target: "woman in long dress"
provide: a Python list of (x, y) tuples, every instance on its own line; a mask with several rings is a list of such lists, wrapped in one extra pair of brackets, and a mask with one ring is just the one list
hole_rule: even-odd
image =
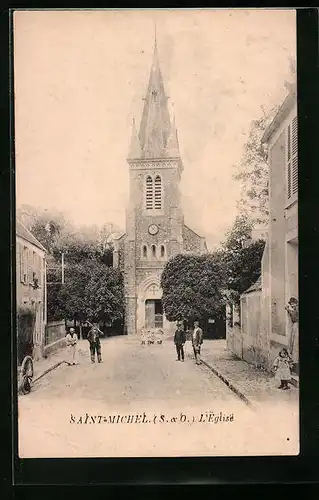
[(290, 355), (293, 361), (293, 365), (292, 368), (294, 373), (299, 374), (299, 306), (298, 301), (295, 297), (291, 297), (286, 308), (285, 308), (289, 316), (290, 322), (290, 335), (288, 347)]
[(68, 356), (68, 364), (70, 365), (74, 365), (78, 364), (78, 338), (74, 328), (71, 328), (69, 332), (66, 336), (66, 341)]

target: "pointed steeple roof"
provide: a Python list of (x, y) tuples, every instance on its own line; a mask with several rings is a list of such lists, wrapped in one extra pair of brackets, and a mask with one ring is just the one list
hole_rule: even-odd
[(131, 141), (128, 158), (131, 159), (141, 158), (141, 148), (140, 143), (137, 132), (135, 122), (135, 118), (133, 118), (132, 125), (132, 132)]
[(143, 157), (163, 157), (170, 132), (170, 120), (167, 102), (168, 99), (165, 93), (162, 75), (159, 64), (156, 39), (155, 36), (153, 59), (151, 68), (146, 96), (144, 102), (144, 106), (139, 133), (139, 138)]
[(174, 114), (172, 121), (170, 132), (167, 143), (165, 152), (167, 157), (171, 157), (171, 158), (180, 156), (178, 138), (177, 131), (175, 123), (175, 116)]

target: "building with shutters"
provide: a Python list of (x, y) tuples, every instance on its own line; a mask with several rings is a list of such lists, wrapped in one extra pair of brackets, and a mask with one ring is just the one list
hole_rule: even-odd
[[(21, 344), (26, 342), (34, 345), (34, 355), (36, 359), (42, 356), (44, 346), (46, 317), (46, 259), (45, 261), (46, 250), (42, 245), (26, 227), (18, 220), (16, 222), (16, 289), (17, 311), (17, 328), (18, 340)], [(22, 352), (20, 348), (18, 352)]]
[(294, 296), (298, 301), (298, 132), (296, 87), (293, 86), (263, 136), (262, 141), (268, 148), (269, 181), (269, 217), (267, 231), (261, 231), (262, 237), (266, 242), (262, 260), (262, 267), (261, 278), (241, 296), (239, 313), (233, 318), (233, 311), (227, 310), (228, 319), (226, 336), (228, 348), (238, 356), (249, 362), (271, 369), (274, 358), (283, 346), (288, 347), (291, 333), (291, 326), (290, 319), (285, 309), (289, 299)]
[(115, 241), (114, 265), (124, 271), (126, 306), (126, 333), (131, 334), (140, 333), (143, 328), (150, 329), (162, 328), (166, 333), (171, 333), (174, 325), (167, 321), (163, 312), (162, 301), (162, 293), (160, 285), (161, 274), (167, 260), (179, 253), (202, 253), (207, 251), (205, 239), (185, 225), (181, 202), (180, 182), (183, 169), (183, 164), (180, 154), (175, 120), (170, 115), (159, 62), (157, 45), (155, 40), (153, 58), (139, 131), (133, 119), (131, 144), (127, 160), (129, 169), (129, 203), (126, 213), (126, 232)]
[(270, 352), (274, 355), (282, 345), (288, 346), (291, 326), (285, 307), (290, 297), (298, 298), (298, 138), (297, 99), (296, 86), (293, 86), (285, 100), (279, 109), (274, 119), (265, 132), (262, 141), (268, 148), (269, 178), (269, 219), (268, 236), (262, 261), (262, 300), (269, 339)]

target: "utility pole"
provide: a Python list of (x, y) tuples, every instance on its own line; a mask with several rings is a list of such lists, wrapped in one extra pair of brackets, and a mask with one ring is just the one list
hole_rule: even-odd
[(61, 281), (63, 285), (64, 283), (64, 252), (62, 252), (62, 257), (61, 261), (62, 269), (62, 279)]

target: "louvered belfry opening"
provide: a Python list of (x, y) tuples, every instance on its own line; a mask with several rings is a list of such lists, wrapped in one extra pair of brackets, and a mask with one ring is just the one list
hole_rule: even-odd
[(146, 181), (146, 208), (149, 209), (153, 209), (153, 180), (151, 176), (147, 176)]
[(161, 209), (162, 207), (162, 187), (161, 178), (158, 174), (155, 179), (155, 209)]
[(288, 200), (293, 196), (298, 193), (298, 126), (297, 117), (294, 117), (291, 124), (288, 125), (287, 134), (287, 194)]

